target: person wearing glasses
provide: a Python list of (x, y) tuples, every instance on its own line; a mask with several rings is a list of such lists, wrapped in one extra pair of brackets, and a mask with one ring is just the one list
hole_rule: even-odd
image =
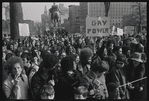
[[(126, 74), (125, 70), (126, 56), (123, 54), (119, 54), (118, 56), (117, 54), (117, 59), (115, 65), (112, 67), (110, 71), (109, 70), (110, 76), (109, 75), (111, 82), (115, 82), (114, 83), (118, 84), (118, 86), (125, 84), (126, 84), (127, 80), (126, 79)], [(129, 99), (129, 96), (128, 91), (126, 86), (124, 86), (120, 88), (120, 95), (121, 99)]]

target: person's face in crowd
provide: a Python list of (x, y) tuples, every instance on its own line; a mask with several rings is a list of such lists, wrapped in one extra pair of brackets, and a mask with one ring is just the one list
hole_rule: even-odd
[(7, 44), (4, 40), (4, 45), (6, 45)]
[(78, 54), (80, 54), (81, 50), (82, 49), (78, 48), (77, 53)]
[(30, 72), (30, 74), (34, 75), (38, 70), (37, 70), (34, 68), (32, 68)]
[(88, 63), (86, 64), (91, 64), (92, 58), (93, 57), (89, 57), (87, 61)]
[(130, 46), (130, 40), (127, 40), (126, 45), (129, 46)]
[(18, 52), (17, 55), (18, 56), (20, 57), (22, 53), (23, 52)]
[(51, 45), (54, 45), (54, 41), (51, 41)]
[(56, 51), (55, 54), (57, 56), (59, 56), (59, 51)]
[(122, 54), (122, 48), (119, 48), (118, 53), (118, 54)]
[(112, 42), (109, 47), (109, 48), (113, 50), (114, 46), (114, 44)]
[(26, 58), (22, 58), (24, 64), (28, 63), (27, 62), (27, 58), (25, 57)]
[(117, 61), (116, 64), (118, 68), (123, 68), (124, 66), (124, 62), (120, 61)]
[(34, 57), (33, 58), (33, 62), (38, 62), (38, 57), (36, 56)]
[(67, 71), (68, 76), (73, 77), (74, 73), (74, 71), (72, 70), (68, 70), (70, 71)]
[(2, 49), (4, 51), (6, 51), (7, 47), (6, 49), (6, 46), (3, 46)]
[(81, 94), (82, 95), (74, 94), (74, 99), (77, 99), (75, 100), (80, 99), (86, 99), (87, 97), (88, 96), (85, 97)]
[(54, 99), (55, 95), (53, 94), (49, 94), (45, 92), (46, 93), (41, 94), (41, 99)]
[(73, 51), (73, 48), (71, 46), (70, 48), (70, 53), (74, 52)]
[(135, 67), (139, 65), (140, 62), (133, 60), (133, 64)]
[(139, 44), (140, 41), (140, 38), (136, 38), (136, 40)]
[(80, 40), (79, 38), (78, 43), (81, 44), (82, 42), (81, 38)]
[(66, 57), (66, 53), (64, 51), (61, 55), (61, 59), (65, 57)]
[(128, 50), (126, 54), (126, 57), (129, 58), (130, 56), (130, 50)]
[(141, 35), (140, 40), (143, 40), (144, 38), (144, 36), (142, 36)]
[(15, 63), (12, 68), (12, 74), (15, 76), (17, 76), (21, 74), (22, 70), (20, 63)]
[(141, 44), (140, 46), (142, 47), (140, 51), (143, 52), (144, 52), (144, 46)]
[(17, 43), (16, 44), (15, 43), (13, 47), (15, 48), (13, 49), (17, 49), (18, 45)]
[(103, 57), (106, 57), (107, 55), (107, 50), (108, 49), (104, 48), (103, 55)]
[(76, 65), (76, 61), (73, 61), (73, 70), (76, 70), (77, 66)]
[(6, 57), (6, 53), (3, 52), (3, 57), (2, 57), (5, 61)]
[(13, 50), (14, 46), (13, 48), (13, 45), (10, 45), (10, 49)]
[(71, 46), (71, 44), (72, 43), (68, 42), (68, 46)]
[(101, 41), (97, 43), (97, 46), (100, 47), (102, 46), (102, 41)]
[(76, 59), (76, 64), (78, 64), (80, 60), (79, 56), (77, 56)]
[(109, 91), (109, 96), (110, 94), (111, 98), (116, 99), (118, 99), (120, 95), (119, 93), (119, 89), (115, 89), (114, 91)]
[(36, 41), (34, 40), (33, 39), (32, 44), (35, 45)]
[(45, 45), (43, 49), (46, 50), (47, 50), (48, 46)]
[(59, 40), (56, 40), (57, 45), (59, 42)]

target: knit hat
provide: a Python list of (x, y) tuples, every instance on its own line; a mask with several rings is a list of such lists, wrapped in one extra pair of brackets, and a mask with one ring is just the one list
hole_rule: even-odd
[(126, 56), (123, 54), (118, 54), (117, 57), (117, 61), (120, 61), (126, 63)]
[(58, 64), (59, 58), (54, 54), (53, 54), (46, 52), (48, 53), (44, 54), (43, 59), (43, 64), (45, 68), (53, 68), (56, 64), (57, 62)]
[(91, 70), (94, 71), (98, 71), (100, 73), (104, 72), (109, 70), (109, 65), (107, 61), (101, 61), (101, 60), (98, 56), (96, 57), (92, 60), (91, 66)]
[(93, 56), (93, 51), (89, 48), (85, 48), (81, 50), (80, 55), (80, 60), (82, 64), (86, 64), (87, 62), (87, 60), (88, 58)]
[(113, 92), (119, 85), (113, 82), (109, 82), (111, 83), (107, 84), (107, 88), (110, 93), (110, 91)]

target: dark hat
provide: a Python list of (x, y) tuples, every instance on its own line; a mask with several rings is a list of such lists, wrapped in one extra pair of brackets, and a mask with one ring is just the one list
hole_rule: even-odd
[(89, 48), (85, 48), (81, 50), (80, 55), (80, 59), (81, 63), (85, 64), (87, 60), (87, 58), (94, 56), (93, 55), (93, 51)]
[(126, 63), (126, 56), (123, 54), (118, 54), (117, 57), (117, 61), (120, 61)]
[(43, 57), (43, 64), (45, 68), (53, 68), (56, 64), (57, 62), (58, 64), (59, 58), (59, 57), (54, 54), (53, 54), (46, 52)]
[(111, 83), (107, 84), (107, 87), (108, 91), (113, 91), (117, 88), (118, 88), (119, 85), (114, 82), (109, 82)]
[(91, 70), (93, 71), (97, 71), (101, 73), (109, 70), (109, 65), (107, 61), (101, 61), (101, 60), (98, 56), (94, 58), (91, 63)]
[(142, 63), (144, 61), (141, 59), (142, 55), (141, 53), (136, 52), (131, 56), (133, 57), (129, 59), (134, 60)]
[(73, 70), (73, 63), (75, 60), (75, 56), (73, 55), (69, 55), (65, 57), (61, 60), (61, 65), (63, 73), (64, 72), (66, 72), (70, 70)]
[(136, 52), (143, 52), (144, 48), (145, 47), (141, 44), (139, 42), (136, 46), (135, 44), (135, 48)]

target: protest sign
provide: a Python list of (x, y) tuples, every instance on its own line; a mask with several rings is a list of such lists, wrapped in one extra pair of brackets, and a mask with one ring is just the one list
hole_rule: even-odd
[(117, 29), (114, 25), (112, 28), (111, 36), (112, 35), (116, 35), (117, 31), (116, 33)]
[(117, 35), (123, 35), (123, 29), (117, 28)]
[(29, 25), (25, 23), (19, 23), (19, 35), (22, 36), (30, 36), (29, 27)]
[(86, 36), (109, 36), (110, 32), (110, 18), (108, 17), (101, 17), (103, 18), (99, 17), (87, 17), (86, 20)]
[(124, 34), (128, 34), (133, 35), (134, 33), (135, 27), (133, 26), (125, 26), (124, 29)]

